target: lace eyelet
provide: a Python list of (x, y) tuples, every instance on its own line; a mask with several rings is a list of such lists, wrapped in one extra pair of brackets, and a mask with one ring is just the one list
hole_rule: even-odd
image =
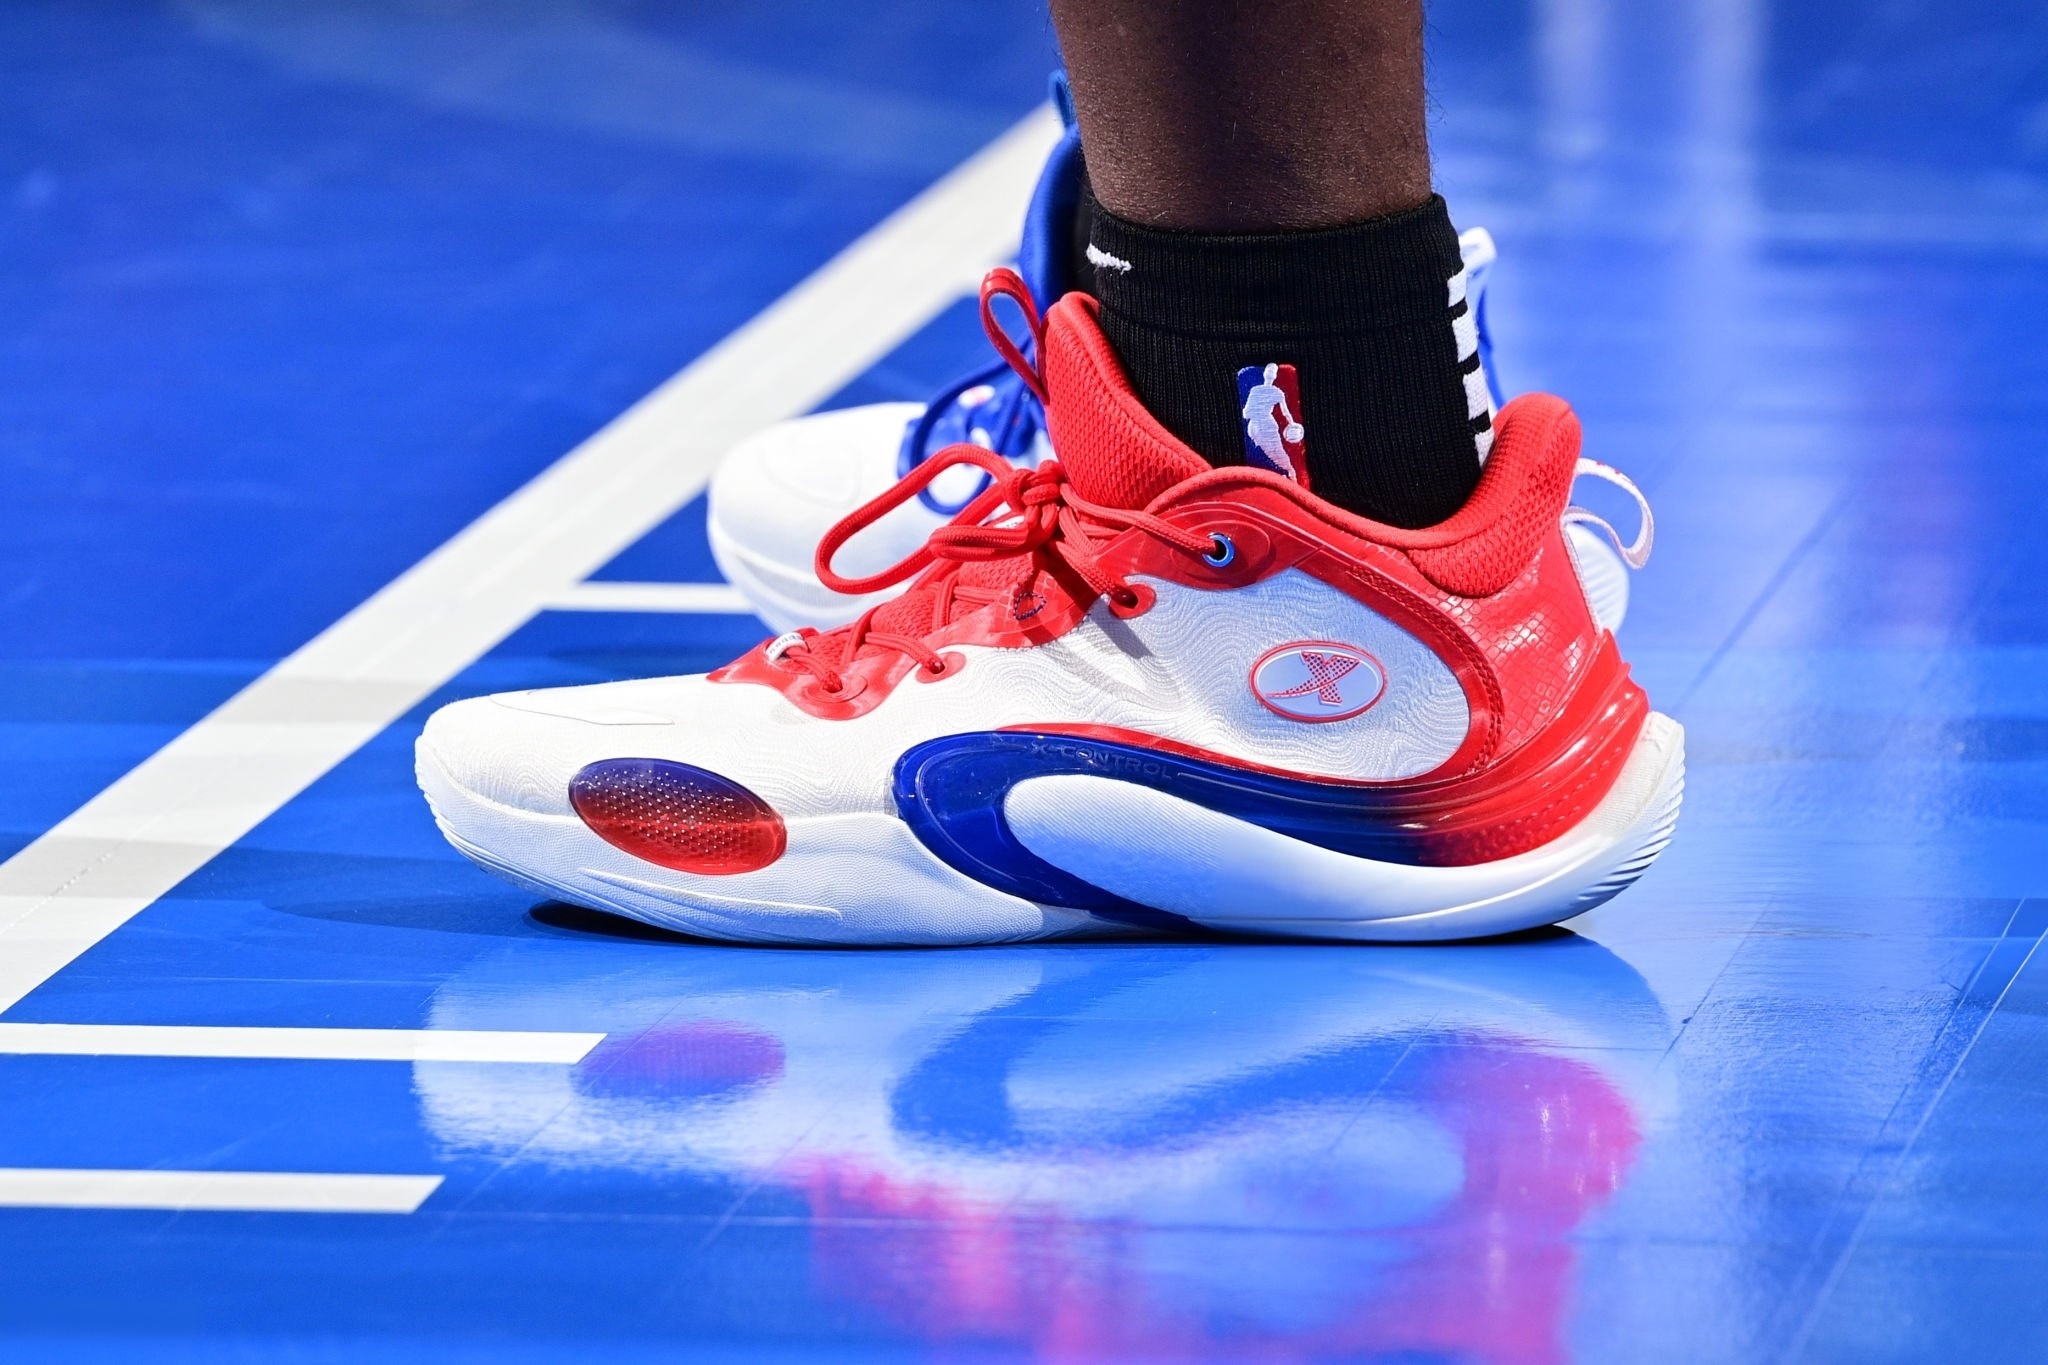
[(1221, 568), (1229, 566), (1238, 557), (1234, 541), (1229, 537), (1220, 533), (1211, 533), (1212, 548), (1202, 554), (1203, 560), (1212, 567)]
[(1146, 584), (1125, 584), (1109, 590), (1105, 595), (1112, 613), (1119, 618), (1126, 619), (1142, 615), (1156, 603), (1156, 592)]
[(866, 690), (866, 680), (857, 674), (840, 674), (837, 688), (829, 688), (820, 680), (813, 678), (806, 689), (814, 696), (828, 702), (848, 702)]
[(913, 675), (920, 683), (933, 683), (952, 677), (963, 669), (967, 661), (965, 656), (957, 652), (947, 651), (939, 655), (941, 667), (935, 671), (924, 665), (919, 665), (913, 669)]

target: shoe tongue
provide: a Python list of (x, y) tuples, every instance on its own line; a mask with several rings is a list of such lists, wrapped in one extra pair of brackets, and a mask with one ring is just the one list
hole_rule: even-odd
[(1074, 292), (1055, 304), (1047, 316), (1042, 371), (1047, 391), (1047, 424), (1053, 450), (1076, 491), (1088, 501), (1119, 508), (1141, 509), (1170, 488), (1211, 468), (1205, 460), (1173, 437), (1142, 406), (1096, 320), (1096, 300)]

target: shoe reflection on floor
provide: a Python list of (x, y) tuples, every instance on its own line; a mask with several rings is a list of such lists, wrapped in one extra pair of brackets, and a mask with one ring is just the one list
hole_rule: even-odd
[(861, 1308), (908, 1340), (1012, 1348), (1055, 1358), (1224, 1356), (1287, 1359), (1386, 1351), (1505, 1363), (1562, 1359), (1575, 1262), (1573, 1238), (1625, 1182), (1647, 1122), (1661, 1109), (1654, 1070), (1671, 1032), (1661, 1008), (1634, 970), (1593, 941), (1557, 932), (1476, 947), (1346, 948), (1258, 944), (1118, 944), (943, 952), (782, 952), (654, 943), (584, 979), (520, 980), (546, 968), (528, 953), (492, 959), (440, 990), (431, 1023), (442, 1028), (611, 1028), (609, 1038), (573, 1069), (418, 1064), (415, 1077), (428, 1128), (450, 1149), (664, 1184), (710, 1180), (734, 1225), (757, 1214), (806, 1227), (804, 1272), (789, 1279), (805, 1310)]

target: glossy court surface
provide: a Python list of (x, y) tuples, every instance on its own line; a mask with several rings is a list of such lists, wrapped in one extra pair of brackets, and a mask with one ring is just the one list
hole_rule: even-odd
[[(2048, 562), (2040, 417), (2048, 399), (2048, 26), (2022, 4), (1564, 0), (1431, 5), (1439, 177), (1460, 223), (1491, 226), (1504, 254), (1492, 303), (1505, 383), (1572, 397), (1596, 455), (1633, 471), (1658, 506), (1659, 540), (1623, 637), (1655, 700), (1689, 726), (1692, 780), (1677, 843), (1636, 890), (1563, 931), (1472, 947), (1380, 949), (1192, 941), (919, 953), (767, 951), (696, 943), (529, 898), (472, 870), (437, 837), (409, 777), (410, 740), (433, 703), (483, 690), (703, 669), (761, 634), (712, 583), (697, 493), (715, 444), (802, 407), (916, 396), (983, 353), (960, 294), (1013, 216), (952, 172), (1036, 108), (1053, 54), (1045, 17), (1027, 0), (912, 4), (186, 0), (158, 5), (23, 0), (0, 8), (0, 763), (0, 1206), (0, 1355), (12, 1359), (725, 1359), (2027, 1361), (2048, 1358), (2048, 868)], [(574, 479), (465, 529), (678, 370), (674, 401), (584, 447)], [(854, 243), (944, 274), (923, 294), (840, 257)], [(1044, 114), (983, 169), (1021, 196)], [(251, 683), (257, 689), (77, 818), (70, 814)], [(448, 541), (453, 548), (304, 656), (298, 649)]]

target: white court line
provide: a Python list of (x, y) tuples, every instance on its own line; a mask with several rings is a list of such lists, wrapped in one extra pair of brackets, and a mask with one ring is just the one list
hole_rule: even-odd
[(569, 1065), (581, 1060), (606, 1035), (585, 1032), (485, 1031), (434, 1029), (118, 1025), (53, 1023), (0, 1023), (0, 1054), (371, 1061), (438, 1061)]
[(856, 377), (959, 296), (977, 275), (1013, 247), (1033, 179), (1059, 132), (1050, 106), (1040, 109), (853, 244), (764, 311), (416, 565), (0, 866), (0, 1010), (5, 1010), (236, 840), (700, 491), (720, 453), (763, 426), (807, 410)]
[(737, 589), (728, 584), (664, 582), (585, 581), (573, 585), (544, 604), (547, 609), (561, 611), (676, 613), (752, 615), (752, 609)]
[(0, 1168), (0, 1207), (35, 1208), (410, 1214), (443, 1182), (440, 1175), (387, 1175), (122, 1169)]

